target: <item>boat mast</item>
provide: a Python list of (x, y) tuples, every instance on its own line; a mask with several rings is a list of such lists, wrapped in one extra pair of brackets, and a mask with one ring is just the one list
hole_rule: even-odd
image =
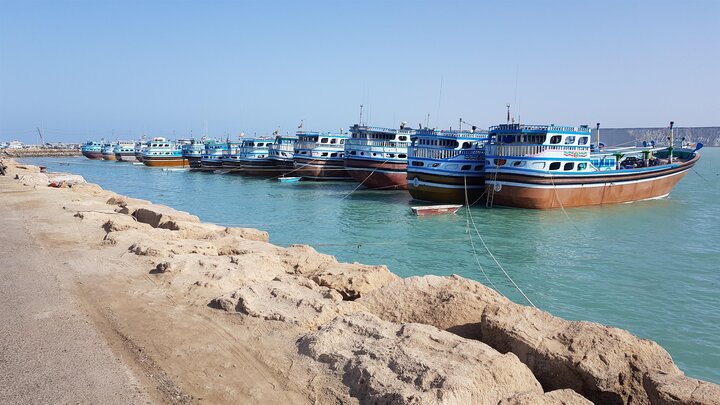
[(674, 123), (672, 120), (670, 123), (670, 130), (669, 145), (670, 143), (668, 150), (668, 163), (672, 163), (673, 153), (674, 136), (673, 129)]
[(597, 149), (600, 150), (600, 123), (596, 123), (597, 141)]

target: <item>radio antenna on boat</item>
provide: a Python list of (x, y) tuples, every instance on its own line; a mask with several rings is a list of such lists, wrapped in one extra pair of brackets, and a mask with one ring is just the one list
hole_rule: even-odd
[(597, 148), (599, 151), (600, 147), (600, 122), (596, 123), (597, 141)]
[(362, 126), (363, 124), (363, 109), (364, 105), (362, 104), (360, 104), (360, 110), (359, 125)]
[(506, 123), (509, 124), (510, 122), (511, 117), (510, 116), (510, 104), (506, 104), (507, 112), (507, 116)]
[(440, 129), (440, 118), (441, 102), (443, 86), (443, 77), (441, 76), (439, 93), (438, 102), (437, 112), (436, 121), (436, 127)]

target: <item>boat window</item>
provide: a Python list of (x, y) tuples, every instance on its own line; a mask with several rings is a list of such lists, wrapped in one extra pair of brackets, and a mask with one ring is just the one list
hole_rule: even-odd
[(514, 167), (525, 167), (527, 162), (523, 160), (517, 160), (519, 161), (515, 161), (513, 164)]
[(329, 156), (333, 157), (337, 157), (337, 153), (331, 153), (331, 155)]
[(559, 162), (552, 162), (549, 166), (549, 170), (559, 170), (561, 165), (561, 163)]
[(400, 154), (399, 153), (398, 158), (405, 158), (408, 156), (405, 154)]
[(337, 139), (334, 138), (330, 140), (331, 145), (332, 144), (336, 144), (337, 143)]
[(474, 170), (477, 171), (482, 171), (483, 169), (483, 165), (478, 165), (476, 166), (475, 166)]
[(498, 166), (502, 166), (506, 164), (506, 159), (495, 159), (495, 165)]
[(352, 155), (356, 155), (356, 151), (351, 151), (350, 154)]
[(585, 170), (587, 167), (587, 163), (578, 163), (577, 168), (578, 171)]
[(410, 163), (414, 166), (424, 166), (424, 163), (420, 161), (413, 161)]
[(588, 141), (588, 137), (580, 137), (578, 140), (578, 145), (586, 145)]
[(328, 156), (328, 153), (326, 152), (324, 152), (320, 155), (325, 157)]
[(461, 168), (461, 170), (466, 171), (466, 170), (470, 170), (471, 169), (471, 165), (463, 165)]
[(565, 163), (563, 169), (564, 171), (568, 171), (573, 170), (574, 166), (574, 162), (567, 162), (569, 163)]
[(345, 142), (344, 138), (343, 140), (342, 138), (340, 141), (340, 144), (344, 144)]
[(441, 165), (438, 163), (434, 163), (430, 166), (433, 167), (437, 167)]
[(567, 145), (574, 144), (575, 142), (575, 136), (567, 136), (565, 140), (565, 144)]
[(389, 154), (390, 159), (391, 158), (394, 158), (395, 156), (395, 154)]
[(407, 140), (407, 136), (400, 136), (397, 138), (401, 141), (405, 141)]
[(462, 147), (462, 149), (467, 149), (471, 148), (471, 146), (470, 142), (463, 142)]
[(558, 135), (555, 135), (550, 138), (550, 144), (558, 144), (561, 142), (562, 136)]

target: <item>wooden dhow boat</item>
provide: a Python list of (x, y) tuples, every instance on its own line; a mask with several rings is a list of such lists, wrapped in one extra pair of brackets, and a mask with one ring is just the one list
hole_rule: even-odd
[(135, 141), (118, 141), (114, 149), (115, 160), (125, 162), (132, 162), (136, 161), (135, 150)]
[(351, 178), (344, 166), (344, 147), (349, 135), (340, 133), (297, 132), (298, 140), (295, 144), (293, 157), (294, 161), (294, 170), (297, 175), (305, 179), (318, 180), (350, 180)]
[(407, 188), (412, 197), (416, 200), (443, 203), (463, 203), (467, 202), (472, 205), (480, 201), (483, 196), (485, 187), (485, 147), (489, 139), (488, 131), (481, 131), (474, 129), (467, 131), (438, 131), (430, 129), (417, 130), (412, 137), (412, 142), (408, 149)]
[(161, 137), (153, 139), (143, 153), (143, 164), (152, 167), (189, 167), (188, 159), (184, 157), (182, 151), (183, 142), (171, 141)]
[(89, 159), (94, 160), (101, 160), (103, 156), (102, 155), (102, 149), (105, 142), (89, 141), (81, 146), (81, 151), (84, 156)]
[(415, 130), (406, 128), (404, 122), (399, 129), (382, 128), (356, 124), (350, 129), (351, 137), (345, 141), (345, 153), (344, 160), (345, 168), (350, 175), (364, 186), (368, 188), (381, 190), (406, 189), (407, 177), (407, 149), (411, 142), (411, 137), (415, 134)]
[(102, 159), (104, 160), (115, 161), (118, 159), (116, 159), (115, 150), (116, 142), (113, 142), (109, 143), (105, 143), (102, 148)]
[(671, 122), (669, 147), (656, 147), (652, 145), (636, 148), (604, 149), (591, 150), (591, 129), (587, 126), (572, 127), (568, 126), (507, 124), (491, 127), (490, 133), (495, 142), (486, 146), (486, 189), (488, 206), (504, 206), (539, 209), (560, 208), (621, 203), (665, 197), (698, 160), (701, 143), (694, 148), (673, 148), (673, 130)]

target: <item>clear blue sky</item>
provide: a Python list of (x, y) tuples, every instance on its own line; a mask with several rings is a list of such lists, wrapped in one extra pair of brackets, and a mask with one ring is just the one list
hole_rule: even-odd
[(0, 1), (0, 140), (35, 141), (34, 128), (43, 125), (48, 141), (80, 141), (103, 137), (137, 138), (144, 130), (150, 135), (200, 135), (206, 122), (211, 136), (245, 133), (269, 134), (279, 126), (283, 132), (294, 132), (302, 118), (308, 130), (339, 130), (359, 121), (359, 104), (364, 104), (372, 125), (396, 126), (404, 119), (414, 126), (430, 117), (430, 127), (456, 127), (459, 117), (483, 127), (504, 121), (506, 102), (525, 123), (601, 124), (605, 127), (666, 126), (671, 119), (681, 126), (720, 126), (720, 1), (376, 1)]

